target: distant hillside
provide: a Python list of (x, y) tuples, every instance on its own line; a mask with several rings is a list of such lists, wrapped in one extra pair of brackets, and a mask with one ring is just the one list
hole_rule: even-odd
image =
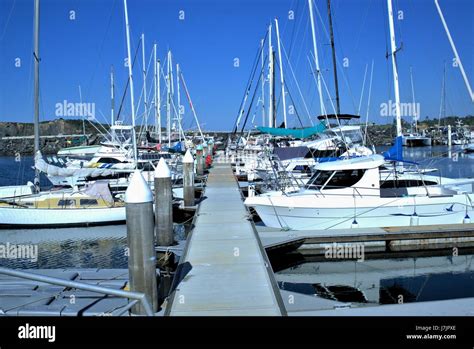
[[(51, 121), (45, 121), (40, 123), (40, 134), (46, 136), (62, 134), (83, 134), (83, 124), (82, 120), (70, 120), (58, 119)], [(25, 136), (29, 136), (33, 135), (33, 123), (7, 122), (0, 122), (0, 137)], [(98, 133), (95, 127), (102, 127), (97, 123), (91, 123), (88, 121), (84, 123), (85, 127), (85, 134), (96, 134)]]

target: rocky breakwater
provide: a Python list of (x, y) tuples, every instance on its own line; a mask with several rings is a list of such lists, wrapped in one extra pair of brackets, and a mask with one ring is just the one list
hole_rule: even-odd
[[(82, 120), (71, 120), (57, 119), (59, 120), (40, 122), (40, 136), (56, 136), (54, 137), (40, 137), (40, 148), (43, 154), (55, 154), (59, 150), (64, 147), (95, 143), (97, 132), (95, 127), (86, 121), (85, 129), (87, 137), (83, 137), (83, 129)], [(33, 155), (34, 151), (34, 128), (32, 123), (8, 122), (0, 122), (0, 155), (4, 156), (29, 155)], [(68, 136), (64, 137), (66, 135), (77, 135), (73, 137)]]

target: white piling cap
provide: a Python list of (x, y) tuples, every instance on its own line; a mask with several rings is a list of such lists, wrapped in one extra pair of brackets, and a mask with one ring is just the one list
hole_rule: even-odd
[(125, 193), (125, 203), (142, 203), (153, 202), (153, 194), (150, 189), (148, 184), (143, 177), (139, 170), (135, 170), (129, 185)]
[(189, 149), (186, 152), (186, 153), (183, 159), (183, 163), (194, 163), (194, 159)]
[(164, 158), (160, 158), (160, 159), (154, 173), (154, 177), (157, 178), (170, 178), (171, 176), (171, 172)]
[(203, 149), (203, 147), (200, 143), (198, 146), (197, 144), (196, 150), (198, 151), (202, 151)]

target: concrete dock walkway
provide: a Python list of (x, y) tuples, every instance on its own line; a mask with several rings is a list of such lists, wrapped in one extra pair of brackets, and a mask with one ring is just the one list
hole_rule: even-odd
[(243, 203), (238, 185), (232, 171), (230, 164), (216, 164), (210, 171), (204, 195), (205, 199), (200, 205), (193, 232), (188, 238), (188, 242), (181, 263), (188, 265), (187, 273), (180, 276), (182, 279), (171, 296), (166, 311), (166, 315), (177, 316), (266, 316), (280, 316), (286, 313), (270, 264), (257, 234), (248, 218), (248, 212)]

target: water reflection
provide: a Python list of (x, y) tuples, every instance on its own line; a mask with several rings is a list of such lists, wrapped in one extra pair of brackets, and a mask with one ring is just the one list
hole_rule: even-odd
[[(32, 245), (37, 246), (38, 250), (37, 260), (14, 258), (0, 258), (0, 266), (15, 268), (42, 268), (46, 269), (53, 268), (128, 268), (128, 260), (126, 251), (127, 241), (126, 225), (107, 226), (82, 228), (46, 229), (34, 229), (0, 230), (0, 245)], [(176, 241), (185, 239), (185, 226), (176, 224), (174, 228)]]
[(388, 304), (416, 302), (457, 298), (474, 297), (474, 254), (472, 249), (462, 250), (463, 255), (453, 256), (447, 251), (442, 256), (422, 257), (390, 258), (389, 254), (384, 258), (370, 259), (360, 262), (351, 260), (331, 261), (325, 261), (323, 257), (316, 257), (317, 262), (310, 262), (301, 261), (296, 265), (281, 270), (276, 273), (276, 278), (281, 288), (286, 290), (319, 296), (323, 298), (344, 302), (348, 302), (364, 304)]

